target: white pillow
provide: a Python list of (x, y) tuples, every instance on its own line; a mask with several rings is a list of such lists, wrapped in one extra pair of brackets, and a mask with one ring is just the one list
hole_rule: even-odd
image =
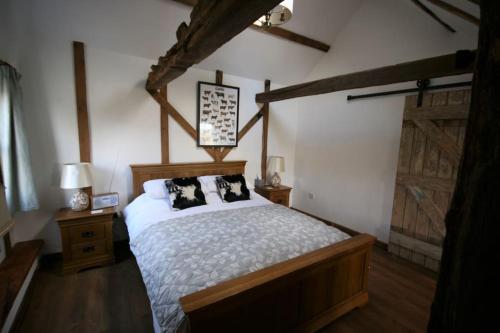
[(143, 188), (145, 192), (150, 198), (155, 199), (168, 199), (169, 195), (165, 182), (165, 181), (169, 179), (157, 179), (153, 180), (150, 180), (143, 183)]
[(215, 178), (221, 176), (219, 175), (210, 175), (208, 176), (199, 176), (198, 179), (200, 182), (202, 186), (202, 191), (206, 194), (212, 192), (214, 192), (218, 193), (217, 184), (216, 186)]
[[(206, 194), (212, 192), (219, 193), (215, 179), (217, 178), (215, 177), (219, 177), (222, 175), (212, 175), (208, 176), (199, 176), (198, 179), (200, 182), (202, 186), (202, 191)], [(245, 179), (247, 188), (252, 191), (254, 188), (253, 184), (251, 184)]]

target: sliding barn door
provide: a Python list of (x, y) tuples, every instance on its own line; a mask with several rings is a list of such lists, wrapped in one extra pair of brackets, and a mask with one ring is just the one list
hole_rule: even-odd
[(406, 97), (402, 134), (401, 139), (389, 245), (389, 252), (435, 271), (439, 268), (442, 244), (446, 230), (444, 220), (456, 181), (457, 169), (461, 156), (470, 101), (470, 90), (458, 90), (424, 94), (421, 107), (417, 107), (417, 95)]

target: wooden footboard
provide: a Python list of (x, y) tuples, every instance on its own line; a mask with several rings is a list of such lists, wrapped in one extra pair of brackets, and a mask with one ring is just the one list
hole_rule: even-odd
[(272, 266), (217, 285), (181, 298), (180, 301), (187, 316), (192, 333), (203, 332), (314, 332), (347, 312), (368, 302), (367, 281), (371, 250), (376, 238), (366, 234), (362, 234), (349, 239)]

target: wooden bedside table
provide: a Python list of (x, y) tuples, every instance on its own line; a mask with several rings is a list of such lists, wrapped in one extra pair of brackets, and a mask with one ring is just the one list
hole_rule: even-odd
[(56, 220), (60, 226), (63, 249), (63, 274), (74, 273), (86, 268), (110, 264), (114, 262), (112, 226), (115, 208), (105, 208), (102, 213), (94, 214), (89, 210), (78, 212), (74, 212), (69, 208), (63, 208), (56, 214)]
[(277, 204), (280, 204), (284, 206), (289, 207), (289, 198), (292, 188), (282, 185), (278, 187), (274, 187), (270, 186), (257, 187), (253, 190), (257, 193), (261, 195), (271, 201)]

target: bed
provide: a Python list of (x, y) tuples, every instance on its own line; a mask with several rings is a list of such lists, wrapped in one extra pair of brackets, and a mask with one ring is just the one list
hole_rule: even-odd
[(211, 194), (207, 196), (207, 206), (195, 207), (171, 214), (167, 203), (150, 199), (143, 192), (143, 182), (154, 179), (215, 175), (244, 174), (246, 161), (132, 165), (134, 201), (124, 210), (129, 231), (131, 248), (137, 260), (151, 302), (155, 332), (314, 332), (347, 312), (368, 302), (367, 279), (371, 250), (376, 238), (365, 234), (351, 237), (310, 217), (271, 202), (252, 191), (249, 202), (223, 203)]

